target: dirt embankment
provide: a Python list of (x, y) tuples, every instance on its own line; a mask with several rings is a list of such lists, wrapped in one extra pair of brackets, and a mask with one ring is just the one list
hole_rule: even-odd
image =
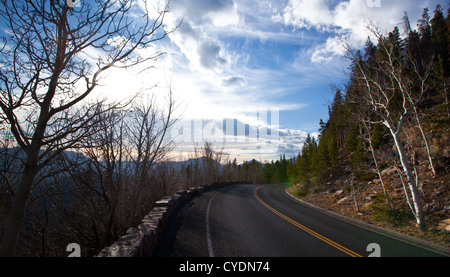
[[(446, 246), (450, 246), (450, 182), (448, 174), (440, 171), (437, 175), (425, 174), (419, 177), (419, 188), (421, 193), (427, 227), (425, 232), (420, 231), (416, 224), (415, 219), (407, 203), (405, 195), (405, 189), (399, 177), (399, 173), (395, 167), (388, 167), (382, 171), (382, 182), (379, 177), (369, 181), (352, 180), (344, 169), (339, 176), (331, 176), (330, 181), (310, 189), (305, 195), (299, 196), (302, 200), (323, 208), (358, 220), (413, 236)], [(288, 188), (293, 195), (297, 195), (299, 185)]]

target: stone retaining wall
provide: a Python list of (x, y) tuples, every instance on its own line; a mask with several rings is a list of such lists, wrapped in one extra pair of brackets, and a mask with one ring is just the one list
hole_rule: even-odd
[(151, 257), (153, 254), (153, 250), (157, 243), (158, 239), (164, 228), (166, 223), (173, 211), (186, 202), (208, 189), (224, 185), (228, 185), (237, 184), (237, 182), (229, 182), (227, 183), (213, 183), (176, 192), (174, 195), (164, 197), (157, 201), (151, 212), (144, 217), (138, 227), (133, 227), (128, 229), (125, 235), (121, 237), (118, 241), (107, 247), (102, 250), (97, 257)]

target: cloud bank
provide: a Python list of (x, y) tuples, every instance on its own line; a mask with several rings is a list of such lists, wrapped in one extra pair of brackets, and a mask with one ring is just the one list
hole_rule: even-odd
[[(366, 28), (367, 22), (372, 22), (389, 32), (401, 22), (404, 12), (408, 13), (412, 26), (421, 16), (423, 8), (428, 7), (433, 10), (437, 2), (418, 0), (349, 0), (345, 1), (323, 0), (171, 0), (170, 5), (171, 12), (166, 15), (165, 22), (168, 31), (178, 25), (176, 32), (150, 49), (167, 53), (159, 58), (153, 70), (133, 75), (115, 74), (111, 84), (123, 91), (142, 84), (149, 87), (155, 84), (163, 90), (170, 85), (181, 108), (183, 120), (214, 120), (218, 122), (230, 117), (252, 126), (256, 126), (247, 115), (262, 109), (277, 108), (280, 112), (280, 123), (277, 129), (280, 136), (279, 153), (295, 155), (300, 151), (307, 133), (314, 133), (320, 118), (326, 119), (328, 102), (332, 97), (328, 84), (345, 78), (344, 72), (347, 66), (341, 58), (344, 52), (340, 42), (345, 39), (355, 48), (362, 47), (369, 34)], [(256, 145), (228, 144), (226, 151), (244, 157), (255, 155)], [(165, 5), (164, 0), (146, 2), (151, 17), (156, 17), (158, 9)], [(141, 6), (145, 3), (138, 1)]]

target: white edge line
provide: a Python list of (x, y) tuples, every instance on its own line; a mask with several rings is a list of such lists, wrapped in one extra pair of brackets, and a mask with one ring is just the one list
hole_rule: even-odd
[(209, 222), (209, 217), (210, 207), (212, 202), (216, 195), (228, 187), (225, 187), (215, 193), (211, 198), (208, 204), (206, 212), (206, 236), (208, 249), (209, 257), (214, 257), (213, 247), (212, 246), (210, 233)]

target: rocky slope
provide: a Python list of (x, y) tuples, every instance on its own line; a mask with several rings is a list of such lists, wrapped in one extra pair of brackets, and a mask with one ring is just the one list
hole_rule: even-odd
[[(426, 172), (419, 175), (419, 182), (427, 225), (427, 231), (421, 232), (416, 225), (414, 217), (410, 211), (405, 196), (405, 191), (396, 168), (391, 166), (383, 170), (381, 175), (385, 187), (384, 191), (380, 178), (368, 181), (352, 180), (351, 175), (348, 168), (341, 168), (333, 172), (340, 172), (331, 177), (326, 183), (316, 186), (300, 198), (312, 204), (368, 223), (397, 231), (443, 245), (450, 246), (450, 177), (444, 168), (448, 168), (449, 158), (436, 159), (437, 173), (434, 177), (428, 169), (426, 163), (419, 165), (419, 172)], [(288, 189), (296, 194), (298, 186), (293, 186)]]

